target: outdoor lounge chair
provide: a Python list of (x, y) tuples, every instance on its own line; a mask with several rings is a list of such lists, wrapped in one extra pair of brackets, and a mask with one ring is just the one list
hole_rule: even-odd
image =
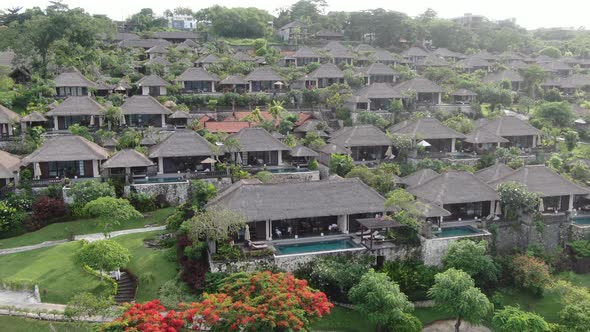
[(385, 236), (384, 236), (378, 233), (380, 232), (376, 230), (371, 234), (370, 234), (363, 236), (363, 240), (367, 240), (371, 239), (371, 236), (374, 240), (378, 240), (380, 241), (385, 240)]
[(267, 249), (268, 247), (269, 246), (265, 243), (261, 242), (256, 242), (248, 241), (248, 244), (250, 248), (254, 250)]

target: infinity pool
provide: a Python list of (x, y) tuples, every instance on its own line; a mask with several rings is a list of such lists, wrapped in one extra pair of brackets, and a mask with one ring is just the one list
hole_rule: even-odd
[(184, 180), (183, 179), (179, 177), (174, 177), (172, 178), (161, 178), (135, 179), (134, 182), (136, 184), (157, 183), (164, 183), (181, 182)]
[(438, 238), (454, 237), (458, 236), (462, 236), (478, 234), (480, 233), (478, 230), (472, 227), (468, 226), (460, 226), (458, 227), (454, 227), (442, 228), (441, 232), (434, 232), (433, 235)]
[(581, 217), (575, 217), (574, 219), (574, 223), (578, 225), (590, 225), (590, 216), (583, 216)]
[(339, 240), (335, 240), (317, 242), (299, 243), (278, 245), (274, 245), (277, 255), (284, 255), (305, 253), (314, 252), (318, 252), (338, 250), (344, 250), (349, 249), (360, 248), (361, 246), (357, 244), (350, 239), (343, 239)]

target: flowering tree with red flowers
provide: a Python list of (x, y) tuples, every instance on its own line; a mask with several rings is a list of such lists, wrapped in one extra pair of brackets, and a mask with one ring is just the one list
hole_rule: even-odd
[(168, 311), (156, 300), (147, 303), (131, 305), (122, 316), (114, 321), (103, 326), (102, 332), (126, 331), (173, 332), (182, 330), (241, 331), (306, 331), (312, 321), (329, 313), (334, 304), (329, 302), (325, 294), (308, 287), (307, 281), (297, 279), (291, 274), (265, 271), (252, 274), (242, 273), (234, 274), (225, 279), (221, 288), (222, 292), (213, 294), (204, 294), (201, 302), (184, 305), (182, 311)]

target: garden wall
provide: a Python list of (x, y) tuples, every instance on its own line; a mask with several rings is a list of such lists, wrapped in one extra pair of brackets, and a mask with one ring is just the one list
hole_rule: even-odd
[(413, 259), (421, 259), (422, 250), (421, 246), (414, 246), (394, 244), (388, 244), (388, 247), (375, 249), (371, 250), (371, 255), (376, 257), (379, 256), (384, 256), (387, 261), (401, 261)]
[(155, 197), (159, 196), (164, 197), (166, 202), (172, 205), (179, 205), (184, 203), (188, 200), (189, 184), (188, 180), (183, 182), (161, 183), (133, 184), (124, 188), (124, 195), (128, 196), (131, 191), (131, 188), (134, 188), (136, 192), (146, 194)]
[(530, 216), (523, 216), (521, 224), (504, 221), (495, 221), (490, 228), (494, 234), (493, 237), (494, 244), (498, 253), (510, 253), (514, 251), (514, 248), (526, 248), (535, 245), (541, 246), (546, 250), (551, 251), (562, 246), (568, 240), (569, 234), (569, 223), (565, 214), (558, 214), (554, 215), (543, 215), (543, 220), (542, 224), (536, 224)]
[(456, 241), (466, 239), (470, 239), (475, 241), (484, 240), (490, 240), (491, 234), (486, 231), (482, 231), (485, 233), (468, 236), (453, 237), (443, 238), (433, 238), (431, 239), (421, 238), (422, 244), (422, 259), (425, 265), (434, 266), (441, 266), (443, 256), (445, 255), (450, 244)]
[(569, 235), (569, 240), (572, 241), (588, 239), (590, 238), (590, 226), (582, 226), (574, 224), (570, 224)]

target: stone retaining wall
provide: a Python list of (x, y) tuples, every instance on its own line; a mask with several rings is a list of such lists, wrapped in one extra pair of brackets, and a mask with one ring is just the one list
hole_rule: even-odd
[(582, 226), (574, 224), (570, 224), (569, 229), (569, 240), (572, 241), (588, 239), (590, 238), (590, 226)]
[(188, 180), (183, 182), (161, 183), (132, 184), (124, 187), (124, 195), (128, 196), (132, 190), (132, 188), (138, 193), (146, 194), (154, 197), (161, 196), (165, 197), (166, 202), (172, 205), (179, 205), (184, 203), (188, 200), (189, 184)]
[(318, 169), (314, 171), (303, 172), (283, 173), (272, 173), (270, 180), (271, 183), (282, 183), (295, 182), (299, 182), (320, 181), (320, 173)]

